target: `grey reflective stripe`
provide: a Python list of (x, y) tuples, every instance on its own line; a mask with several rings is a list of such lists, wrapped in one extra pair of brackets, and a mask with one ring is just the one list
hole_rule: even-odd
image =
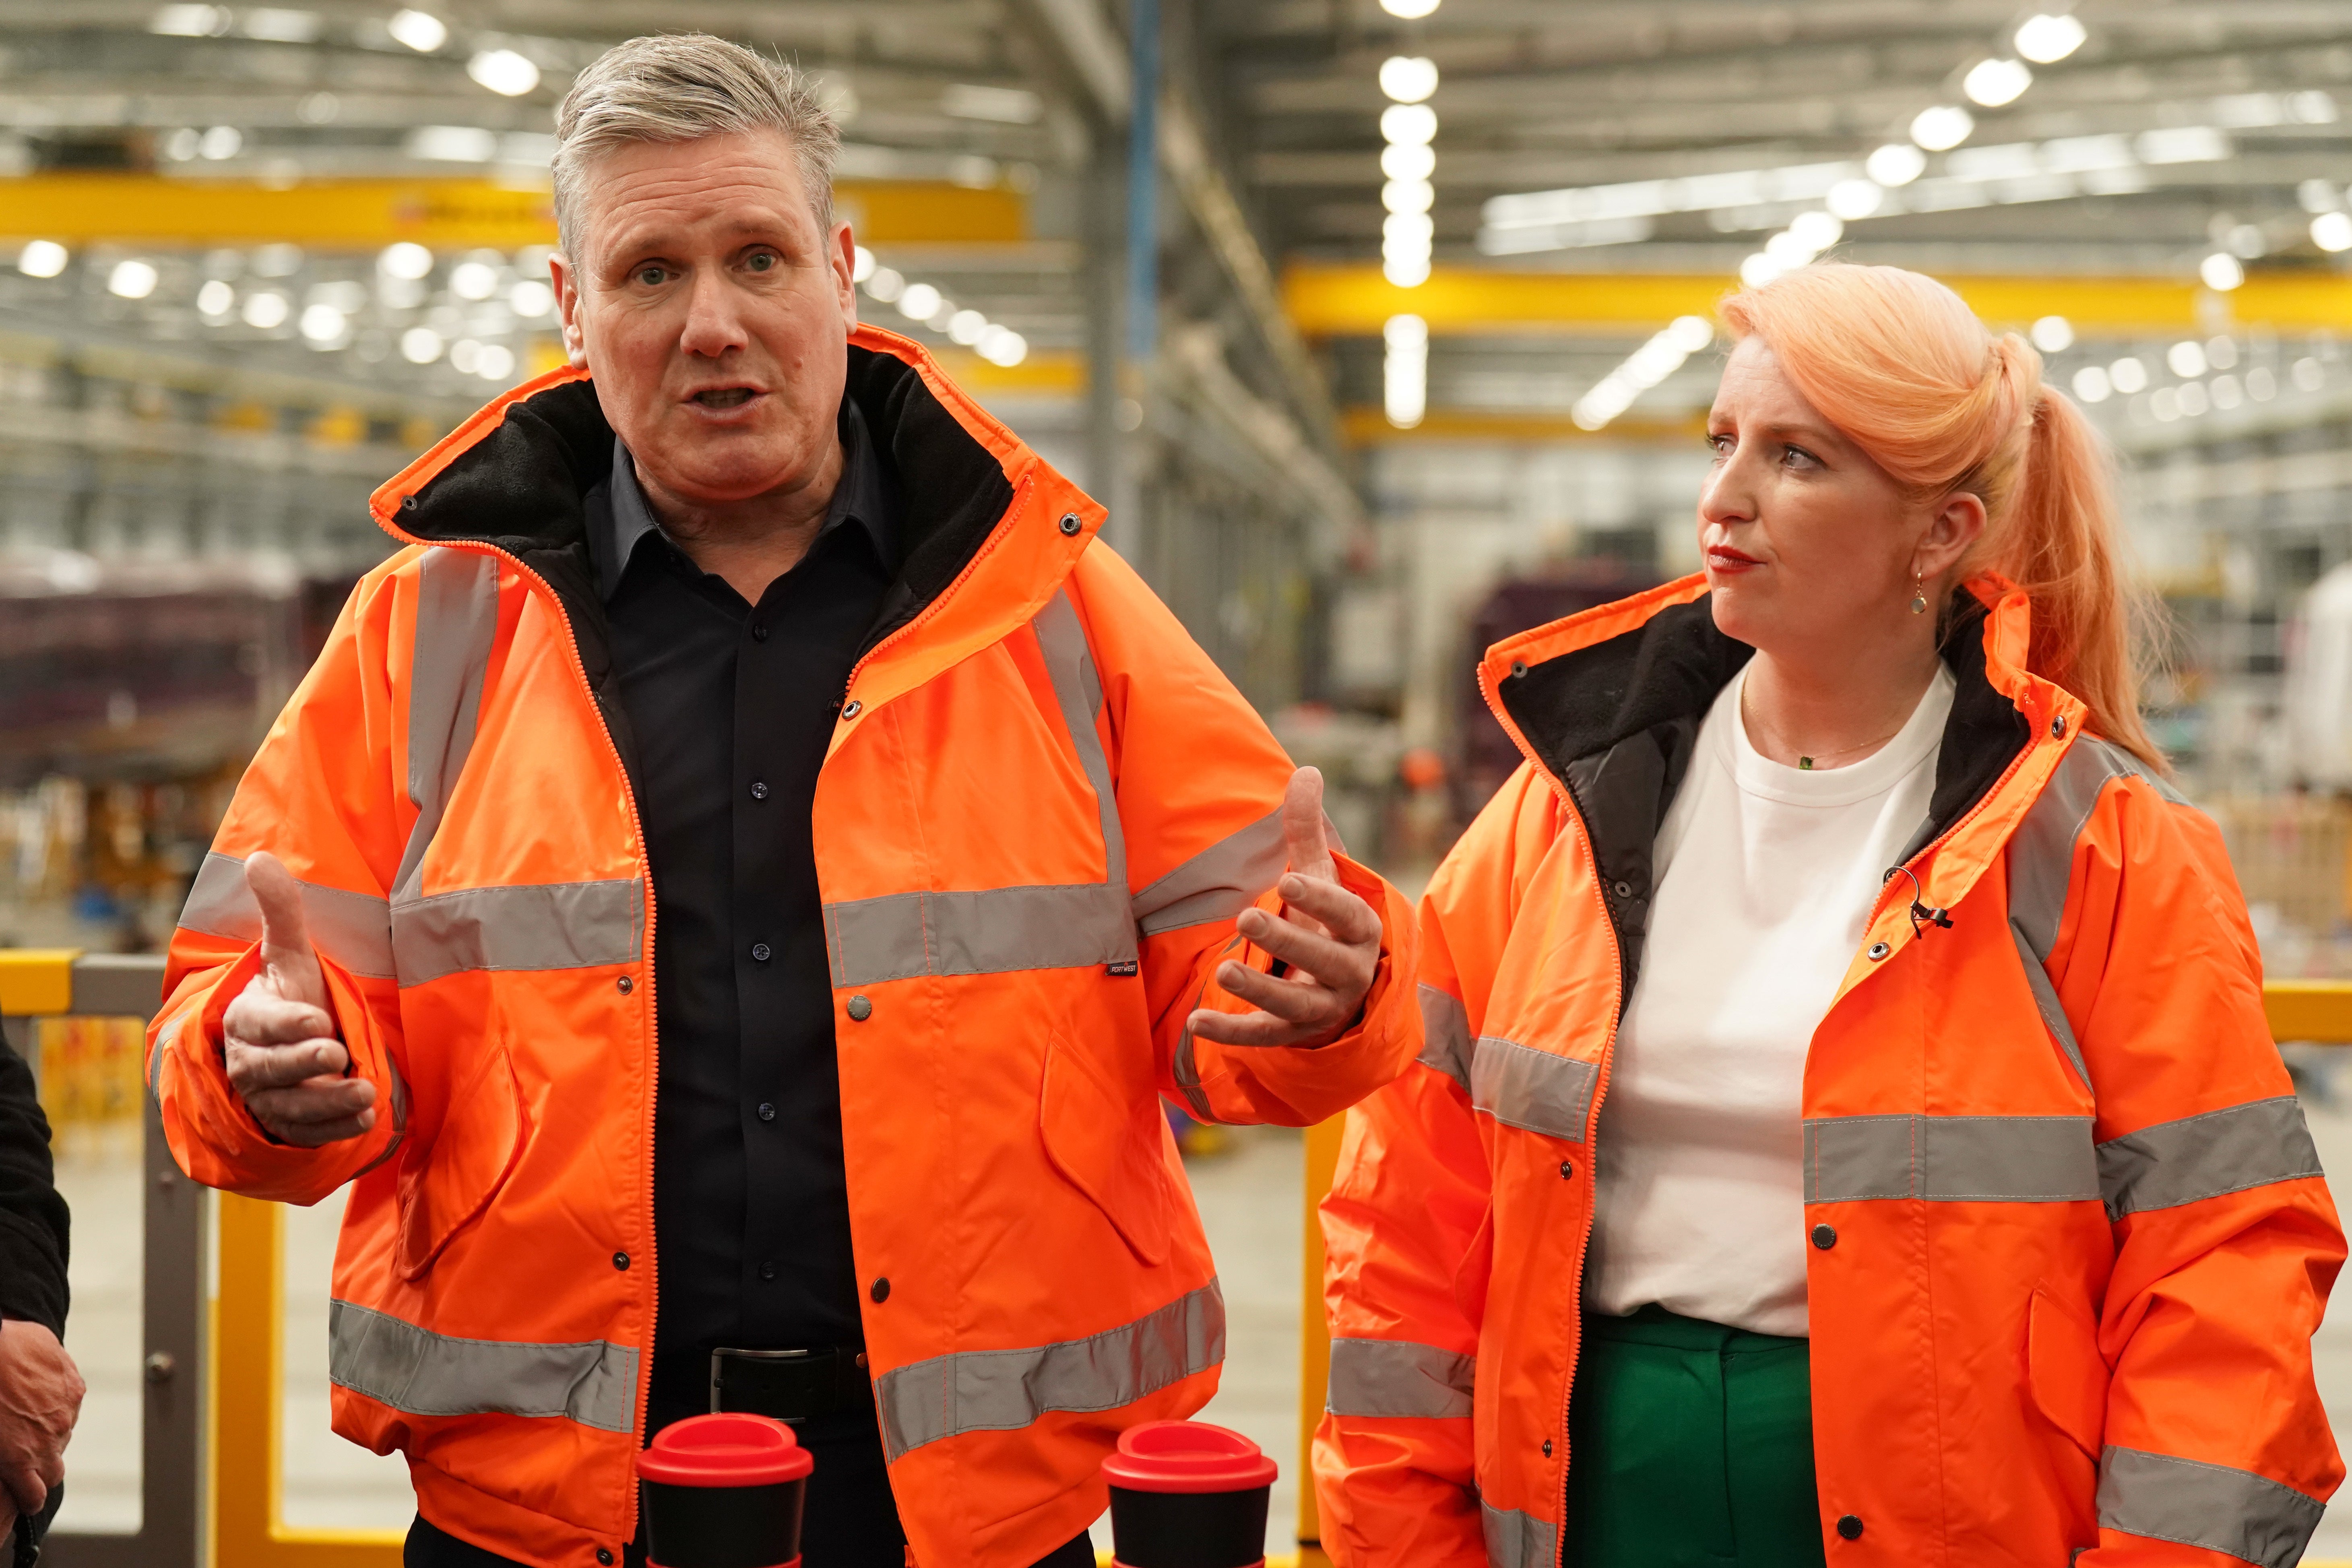
[(559, 884), (526, 884), (461, 889), (392, 905), (393, 947), (403, 988), (465, 971), (554, 970), (631, 963), (641, 954), (645, 900), (642, 882), (635, 879)]
[(1472, 1044), (1465, 1006), (1460, 1000), (1436, 987), (1423, 983), (1417, 991), (1424, 1031), (1424, 1045), (1417, 1060), (1452, 1079), (1468, 1093), (1472, 1085)]
[(881, 1376), (876, 1386), (887, 1460), (893, 1461), (916, 1447), (969, 1432), (1024, 1429), (1049, 1412), (1097, 1412), (1119, 1408), (1222, 1363), (1226, 1324), (1220, 1288), (1214, 1279), (1137, 1321), (1092, 1336), (1031, 1348), (950, 1353), (894, 1369)]
[(905, 893), (827, 904), (824, 911), (835, 984), (847, 986), (925, 975), (964, 975), (1108, 964), (1136, 958), (1135, 932), (1124, 891), (1100, 883), (961, 891)]
[(1557, 1557), (1557, 1526), (1522, 1511), (1500, 1510), (1481, 1500), (1482, 1523), (1489, 1568), (1550, 1568)]
[(1952, 1117), (1896, 1114), (1806, 1120), (1802, 1130), (1806, 1203), (1877, 1200), (2055, 1202), (2097, 1200), (2102, 1194), (2088, 1117)]
[(600, 1430), (633, 1431), (639, 1352), (631, 1347), (600, 1340), (551, 1343), (458, 1338), (439, 1334), (379, 1311), (334, 1300), (330, 1311), (330, 1373), (332, 1383), (407, 1414), (440, 1417), (495, 1413), (530, 1417), (563, 1417)]
[(2093, 1089), (2078, 1041), (2042, 959), (2032, 952), (2024, 932), (2013, 920), (2011, 928), (2025, 976), (2039, 1015), (2085, 1089)]
[(2299, 1102), (2291, 1095), (2246, 1103), (2142, 1129), (2097, 1145), (2096, 1154), (2105, 1201), (2111, 1217), (2162, 1209), (2285, 1181), (2325, 1175)]
[(2107, 784), (2120, 778), (2142, 778), (2170, 804), (2186, 806), (2188, 802), (2173, 786), (2121, 747), (2086, 734), (2078, 734), (2007, 844), (2009, 919), (2040, 1013), (2086, 1088), (2092, 1087), (2078, 1044), (2044, 969), (2060, 931), (2077, 842)]
[[(350, 973), (366, 978), (393, 978), (394, 972), (388, 903), (381, 897), (299, 882), (309, 934), (317, 952)], [(178, 923), (183, 929), (249, 943), (261, 939), (260, 912), (246, 883), (242, 858), (210, 852), (201, 866)]]
[(1134, 896), (1130, 909), (1142, 935), (1232, 919), (1273, 887), (1287, 866), (1286, 848), (1278, 808), (1197, 854)]
[(393, 1134), (381, 1152), (352, 1176), (353, 1181), (392, 1159), (404, 1145), (411, 1102), (409, 1092), (396, 1058), (387, 1050), (384, 1054), (384, 1062), (389, 1077)]
[(147, 1074), (147, 1085), (151, 1095), (160, 1103), (160, 1079), (162, 1067), (167, 1052), (182, 1030), (186, 1016), (183, 1015), (173, 1019), (160, 1030), (149, 1053)]
[(2111, 1445), (2103, 1451), (2095, 1500), (2099, 1526), (2147, 1538), (2221, 1552), (2265, 1568), (2290, 1568), (2298, 1563), (2325, 1510), (2325, 1503), (2297, 1489), (2245, 1470)]
[(1471, 1094), (1475, 1109), (1487, 1112), (1502, 1124), (1572, 1142), (1582, 1142), (1599, 1071), (1595, 1064), (1539, 1050), (1489, 1035), (1477, 1039), (1471, 1066)]
[(1105, 882), (891, 894), (825, 904), (828, 952), (835, 985), (850, 986), (928, 975), (970, 975), (1126, 963), (1137, 959), (1137, 931), (1128, 888), (1123, 835), (1106, 754), (1094, 723), (1103, 695), (1077, 616), (1066, 592), (1055, 595), (1032, 623), (1055, 691), (1057, 706), (1097, 803), (1107, 870)]
[(1113, 781), (1094, 720), (1103, 702), (1101, 687), (1082, 627), (1066, 589), (1056, 594), (1033, 620), (1033, 627), (1050, 676), (1067, 731), (1097, 797), (1109, 885), (1125, 896), (1127, 878), (1123, 835)]
[(1445, 1418), (1468, 1418), (1473, 1413), (1475, 1356), (1411, 1342), (1335, 1337), (1331, 1342), (1326, 1410), (1343, 1416)]
[(422, 863), (468, 757), (475, 736), (483, 682), (497, 628), (499, 563), (494, 556), (437, 546), (425, 551), (417, 569), (418, 600), (408, 684), (407, 789), (418, 811), (393, 884), (395, 902), (415, 897), (421, 889)]

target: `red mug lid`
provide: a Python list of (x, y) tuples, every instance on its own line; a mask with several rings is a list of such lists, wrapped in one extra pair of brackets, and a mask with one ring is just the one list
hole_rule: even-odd
[(747, 1413), (716, 1413), (691, 1417), (665, 1427), (636, 1458), (637, 1473), (646, 1480), (666, 1485), (709, 1488), (753, 1487), (776, 1484), (809, 1476), (814, 1467), (813, 1456), (799, 1447), (791, 1427), (780, 1421)]
[(1191, 1421), (1168, 1420), (1141, 1424), (1120, 1434), (1117, 1452), (1103, 1462), (1103, 1474), (1111, 1485), (1130, 1490), (1169, 1493), (1238, 1491), (1272, 1484), (1278, 1466), (1245, 1436), (1223, 1426)]

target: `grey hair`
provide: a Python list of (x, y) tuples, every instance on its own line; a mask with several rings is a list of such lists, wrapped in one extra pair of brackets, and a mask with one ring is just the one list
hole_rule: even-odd
[(833, 169), (840, 146), (840, 128), (801, 69), (707, 33), (642, 36), (611, 48), (579, 75), (558, 107), (552, 166), (554, 207), (562, 253), (576, 258), (583, 184), (589, 164), (627, 144), (681, 142), (764, 129), (782, 132), (791, 145), (821, 234), (830, 231), (833, 220)]

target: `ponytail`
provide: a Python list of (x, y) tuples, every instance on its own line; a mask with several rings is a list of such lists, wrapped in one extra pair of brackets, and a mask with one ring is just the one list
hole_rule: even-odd
[(1900, 482), (1925, 499), (1965, 491), (1984, 500), (1989, 524), (1955, 574), (1998, 571), (2028, 595), (2032, 628), (2026, 668), (2077, 696), (2089, 710), (2091, 728), (2159, 771), (2167, 768), (2140, 716), (2137, 634), (2150, 620), (2147, 593), (2126, 581), (2111, 458), (2105, 442), (2067, 396), (2042, 384), (2040, 355), (2014, 332), (1996, 340), (1955, 293), (1937, 281), (1899, 268), (1825, 262), (1727, 297), (1718, 312), (1736, 336), (1762, 335), (1806, 399)]
[(2135, 645), (2143, 646), (2155, 620), (2152, 595), (2126, 576), (2111, 458), (2107, 445), (2069, 397), (2045, 385), (2035, 402), (2020, 473), (2008, 508), (1972, 553), (2028, 594), (2032, 629), (2027, 668), (2078, 697), (2089, 710), (2091, 729), (2158, 770), (2168, 771), (2141, 717), (2141, 675)]

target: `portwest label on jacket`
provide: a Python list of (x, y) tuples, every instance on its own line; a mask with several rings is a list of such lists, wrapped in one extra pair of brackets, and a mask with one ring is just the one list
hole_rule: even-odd
[[(908, 565), (848, 686), (817, 789), (814, 836), (832, 957), (848, 1194), (880, 1423), (903, 1521), (921, 1563), (1025, 1566), (1078, 1532), (1105, 1505), (1097, 1466), (1126, 1425), (1193, 1411), (1213, 1393), (1225, 1331), (1217, 1282), (1158, 1096), (1223, 1121), (1312, 1122), (1396, 1075), (1419, 1047), (1411, 913), (1377, 878), (1342, 860), (1341, 879), (1380, 909), (1392, 940), (1360, 1027), (1321, 1050), (1226, 1050), (1184, 1030), (1195, 1003), (1244, 1011), (1210, 979), (1227, 953), (1264, 966), (1233, 925), (1284, 867), (1276, 809), (1290, 766), (1258, 719), (1130, 569), (1092, 539), (1101, 510), (951, 386), (916, 345), (867, 330), (852, 340), (849, 385), (907, 495)], [(582, 495), (609, 468), (612, 437), (585, 377), (563, 371), (502, 396), (376, 494), (375, 515), (406, 547), (365, 578), (242, 784), (177, 932), (150, 1067), (173, 1154), (201, 1182), (304, 1204), (354, 1180), (334, 1275), (331, 1357), (336, 1430), (379, 1451), (406, 1450), (425, 1515), (450, 1531), (530, 1564), (589, 1564), (630, 1539), (655, 1303), (653, 906), (631, 783), (635, 744), (616, 695), (582, 529)], [(255, 971), (258, 921), (239, 868), (265, 847), (297, 875), (343, 1036), (385, 1110), (369, 1136), (311, 1152), (269, 1142), (224, 1079), (219, 1015)]]
[[(1990, 577), (1971, 584), (1945, 654), (1959, 680), (1928, 822), (1888, 885), (1839, 994), (1811, 1041), (1802, 1089), (1807, 1258), (1820, 1521), (1832, 1566), (2011, 1563), (2088, 1568), (2294, 1563), (2343, 1471), (2313, 1381), (2308, 1342), (2346, 1250), (2334, 1209), (2262, 1009), (2256, 945), (2216, 827), (2122, 750), (2082, 731), (2083, 704), (2025, 670), (2026, 598)], [(1696, 577), (1502, 643), (1484, 661), (1484, 689), (1529, 759), (1440, 868), (1423, 901), (1425, 1047), (1419, 1068), (1350, 1113), (1337, 1183), (1324, 1210), (1333, 1342), (1329, 1404), (1315, 1445), (1326, 1548), (1348, 1568), (1545, 1568), (1558, 1561), (1593, 1161), (1616, 1025), (1647, 939), (1650, 847), (1706, 708), (1750, 650), (1719, 635)]]

